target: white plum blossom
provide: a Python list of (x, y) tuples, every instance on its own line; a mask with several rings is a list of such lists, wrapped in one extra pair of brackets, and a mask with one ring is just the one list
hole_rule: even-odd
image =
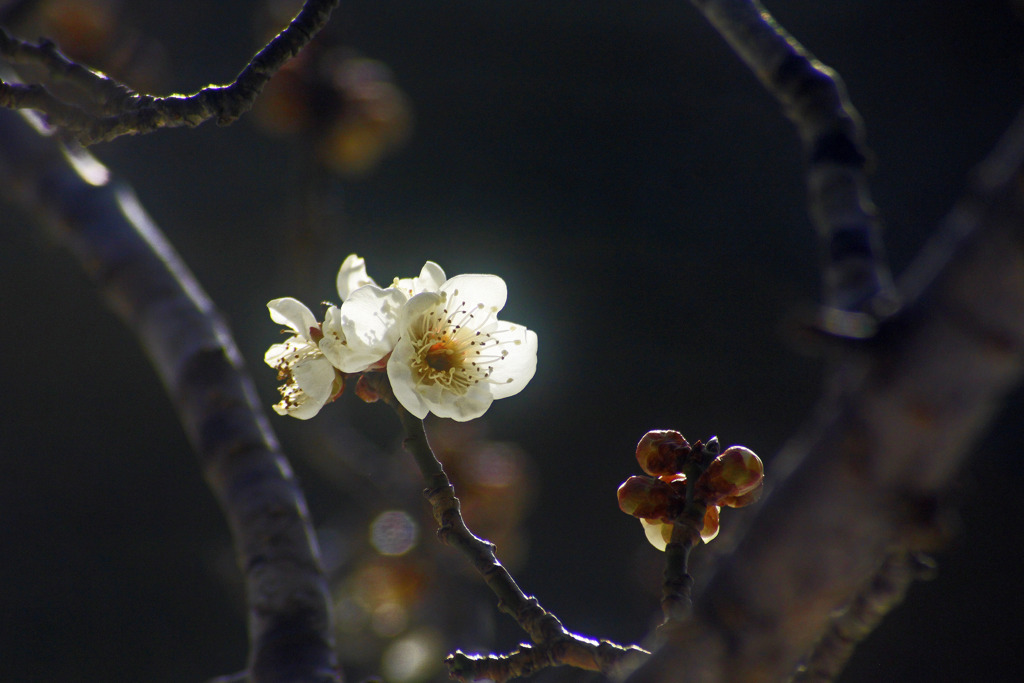
[(533, 376), (536, 368), (537, 338), (535, 333), (520, 325), (498, 320), (497, 315), (506, 302), (506, 287), (502, 278), (492, 275), (460, 275), (445, 281), (436, 291), (424, 291), (412, 296), (401, 309), (398, 329), (400, 338), (387, 363), (387, 372), (395, 397), (411, 413), (422, 420), (429, 412), (463, 422), (481, 416), (494, 400), (520, 392)]
[(264, 361), (278, 371), (278, 379), (285, 382), (279, 389), (283, 399), (272, 407), (279, 415), (288, 415), (301, 419), (308, 419), (316, 415), (323, 406), (339, 394), (343, 387), (343, 380), (332, 363), (321, 350), (320, 344), (325, 338), (324, 333), (310, 310), (294, 298), (280, 298), (267, 303), (271, 318), (276, 322), (288, 326), (295, 334), (282, 343), (272, 345), (265, 354)]
[(326, 343), (321, 343), (321, 349), (336, 367), (346, 373), (361, 372), (386, 357), (397, 344), (399, 336), (398, 324), (400, 308), (414, 295), (426, 291), (436, 292), (445, 281), (444, 271), (435, 263), (427, 261), (416, 278), (396, 278), (388, 288), (382, 288), (366, 273), (365, 260), (351, 253), (342, 264), (337, 275), (337, 291), (343, 302), (340, 308), (331, 306), (326, 313), (324, 328)]
[(277, 413), (303, 419), (314, 417), (322, 407), (340, 394), (344, 386), (343, 373), (359, 373), (374, 367), (381, 368), (398, 341), (398, 311), (412, 295), (425, 291), (436, 291), (445, 280), (445, 274), (438, 264), (426, 262), (417, 278), (395, 279), (389, 288), (380, 288), (366, 273), (365, 260), (352, 253), (340, 266), (336, 284), (343, 305), (327, 307), (323, 323), (319, 323), (307, 307), (294, 298), (280, 298), (267, 303), (272, 320), (289, 328), (294, 334), (282, 343), (272, 345), (265, 355), (264, 361), (278, 371), (282, 400), (272, 407)]
[(395, 278), (388, 287), (381, 287), (366, 273), (365, 260), (353, 253), (341, 264), (336, 281), (341, 306), (327, 305), (322, 324), (304, 304), (292, 298), (275, 299), (268, 304), (271, 318), (294, 333), (285, 342), (269, 347), (264, 362), (278, 370), (282, 400), (272, 407), (280, 414), (308, 420), (343, 391), (345, 375), (386, 369), (395, 397), (408, 411), (422, 419), (428, 412), (462, 421), (481, 416), (494, 400), (518, 393), (531, 379), (536, 369), (537, 335), (521, 325), (500, 321), (497, 315), (506, 302), (506, 284), (495, 275), (461, 275), (447, 280), (441, 267), (428, 260), (416, 278)]

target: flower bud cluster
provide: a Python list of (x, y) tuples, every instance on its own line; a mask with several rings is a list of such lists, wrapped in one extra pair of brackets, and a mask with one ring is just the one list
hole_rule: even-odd
[(619, 488), (617, 493), (620, 510), (641, 520), (648, 539), (655, 547), (664, 550), (671, 538), (675, 524), (687, 518), (704, 520), (699, 535), (705, 543), (718, 536), (720, 507), (742, 507), (757, 501), (763, 488), (763, 465), (757, 454), (742, 446), (733, 446), (718, 454), (717, 441), (713, 439), (706, 445), (699, 441), (691, 445), (679, 432), (672, 430), (653, 430), (644, 435), (637, 446), (636, 457), (641, 468), (648, 476), (631, 476)]

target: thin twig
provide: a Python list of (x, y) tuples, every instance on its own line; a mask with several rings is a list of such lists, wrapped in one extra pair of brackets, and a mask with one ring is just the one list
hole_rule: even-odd
[(666, 569), (664, 575), (662, 605), (665, 624), (683, 623), (690, 617), (692, 610), (692, 599), (693, 577), (689, 574), (688, 565), (689, 555), (696, 542), (695, 537), (699, 540), (699, 531), (695, 530), (691, 524), (680, 521), (674, 524), (671, 540), (666, 546)]
[(684, 467), (682, 473), (686, 475), (686, 496), (685, 505), (679, 517), (674, 520), (670, 541), (666, 546), (666, 569), (664, 575), (662, 605), (664, 620), (661, 631), (675, 629), (689, 620), (692, 612), (692, 593), (694, 581), (688, 570), (689, 556), (692, 548), (699, 544), (708, 506), (697, 494), (697, 482), (721, 450), (717, 437), (711, 437), (706, 445), (699, 440), (693, 446), (689, 462)]
[(869, 195), (865, 168), (870, 155), (864, 144), (864, 130), (859, 116), (848, 99), (839, 75), (817, 60), (773, 19), (759, 3), (748, 0), (691, 0), (783, 107), (802, 139), (808, 168), (807, 175), (810, 214), (819, 234), (824, 258), (824, 303), (833, 315), (824, 314), (822, 323), (837, 334), (863, 336), (871, 333), (872, 325), (851, 326), (843, 312), (866, 313), (883, 318), (894, 311), (896, 299), (881, 240), (881, 225)]
[(220, 125), (230, 124), (250, 109), (266, 83), (287, 61), (305, 47), (324, 26), (339, 0), (308, 0), (285, 29), (260, 50), (230, 84), (208, 86), (192, 94), (158, 97), (137, 93), (107, 76), (76, 64), (61, 54), (52, 44), (45, 42), (35, 45), (15, 40), (5, 33), (0, 40), (0, 53), (15, 61), (35, 61), (44, 65), (54, 74), (70, 79), (76, 86), (89, 92), (101, 106), (99, 115), (59, 99), (39, 84), (24, 85), (0, 81), (0, 106), (11, 108), (32, 108), (44, 113), (48, 122), (85, 145), (111, 140), (122, 135), (148, 133), (163, 128), (187, 126), (194, 127), (214, 117)]
[(523, 644), (517, 650), (505, 655), (470, 655), (457, 651), (446, 659), (451, 677), (459, 681), (487, 680), (502, 683), (513, 678), (529, 676), (547, 667), (567, 665), (586, 670), (599, 671), (614, 677), (638, 666), (650, 654), (632, 645), (623, 652), (622, 647), (605, 640), (598, 642), (584, 640), (591, 647), (583, 648), (579, 647), (569, 640), (562, 639), (549, 644), (529, 645)]
[(636, 646), (622, 646), (605, 640), (596, 641), (568, 631), (554, 615), (544, 609), (536, 598), (524, 594), (506, 568), (497, 560), (494, 544), (475, 536), (467, 527), (461, 514), (459, 501), (447, 476), (428, 443), (422, 421), (412, 415), (382, 388), (380, 392), (398, 413), (406, 435), (404, 446), (413, 456), (428, 486), (424, 493), (430, 502), (440, 541), (460, 549), (498, 598), (498, 608), (512, 617), (538, 646), (534, 648), (524, 648), (509, 655), (477, 657), (457, 653), (449, 658), (450, 674), (462, 681), (485, 677), (503, 681), (547, 666), (564, 665), (611, 674), (625, 667), (633, 668), (650, 653)]
[[(261, 409), (230, 332), (205, 293), (126, 185), (109, 179), (109, 173), (83, 151), (62, 153), (58, 142), (35, 135), (16, 114), (3, 112), (0, 121), (0, 186), (57, 237), (95, 281), (107, 302), (137, 336), (168, 391), (198, 455), (205, 479), (222, 506), (233, 535), (238, 563), (244, 575), (249, 609), (250, 655), (246, 674), (252, 683), (281, 682), (329, 683), (338, 681), (328, 592), (303, 495)], [(71, 155), (82, 175), (66, 163)]]

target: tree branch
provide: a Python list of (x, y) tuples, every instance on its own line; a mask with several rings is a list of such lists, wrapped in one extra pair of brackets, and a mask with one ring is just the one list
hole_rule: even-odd
[[(40, 64), (56, 79), (70, 83), (89, 96), (99, 107), (99, 111), (106, 114), (114, 114), (129, 101), (141, 97), (138, 93), (102, 73), (86, 68), (63, 55), (52, 41), (43, 39), (34, 44), (13, 37), (0, 25), (0, 55), (13, 64)], [(2, 103), (9, 108), (30, 108), (39, 111), (49, 111), (50, 107), (69, 106), (46, 92), (52, 100), (29, 103)], [(32, 87), (0, 82), (0, 93), (9, 91), (13, 93)], [(37, 89), (45, 91), (41, 86), (33, 86)]]
[[(799, 130), (808, 159), (811, 213), (826, 243), (826, 304), (840, 311), (835, 334), (865, 340), (837, 350), (835, 380), (820, 402), (818, 413), (773, 462), (775, 487), (732, 554), (722, 560), (695, 604), (693, 623), (679, 631), (634, 674), (632, 681), (780, 680), (788, 677), (817, 641), (828, 648), (828, 629), (843, 629), (844, 617), (832, 618), (844, 606), (863, 636), (902, 595), (913, 576), (886, 564), (934, 545), (942, 535), (938, 519), (945, 495), (974, 441), (987, 427), (1005, 394), (1019, 383), (1024, 367), (1024, 192), (1018, 179), (1024, 170), (1024, 113), (982, 166), (970, 190), (899, 285), (907, 306), (896, 314), (880, 302), (893, 302), (880, 254), (879, 227), (867, 198), (860, 124), (834, 74), (807, 54), (757, 3), (743, 0), (693, 0), (782, 105)], [(847, 312), (866, 312), (876, 319), (852, 329)], [(880, 576), (882, 601), (870, 596)], [(836, 674), (845, 659), (829, 662)]]
[(824, 305), (834, 310), (825, 312), (822, 323), (828, 329), (846, 336), (866, 336), (873, 331), (870, 319), (845, 315), (841, 312), (865, 312), (874, 316), (886, 316), (895, 309), (896, 299), (881, 240), (881, 226), (869, 194), (865, 167), (870, 154), (864, 145), (864, 131), (860, 117), (848, 99), (842, 81), (834, 71), (817, 60), (772, 18), (759, 3), (748, 0), (691, 0), (782, 106), (800, 134), (808, 167), (807, 174), (809, 209), (822, 245), (824, 269)]
[(538, 646), (534, 647), (525, 646), (509, 655), (471, 656), (458, 652), (448, 658), (450, 676), (465, 681), (487, 677), (501, 683), (513, 677), (527, 675), (547, 666), (564, 665), (610, 674), (634, 667), (650, 653), (636, 646), (622, 646), (605, 640), (596, 641), (568, 631), (556, 616), (544, 609), (536, 598), (524, 594), (506, 568), (497, 560), (494, 544), (475, 536), (466, 526), (452, 485), (428, 443), (422, 422), (407, 411), (390, 396), (390, 391), (382, 387), (378, 391), (398, 413), (406, 434), (405, 447), (413, 456), (428, 486), (424, 492), (431, 504), (434, 517), (439, 526), (438, 535), (442, 542), (456, 547), (466, 556), (499, 600), (498, 608), (512, 617)]
[(552, 666), (571, 666), (584, 670), (599, 671), (611, 677), (635, 667), (650, 654), (635, 646), (623, 647), (604, 640), (597, 642), (576, 635), (575, 639), (561, 639), (532, 646), (523, 644), (516, 650), (506, 655), (470, 655), (457, 651), (446, 659), (451, 678), (462, 681), (485, 680), (503, 683), (513, 678), (526, 677)]
[(887, 614), (902, 602), (910, 586), (915, 580), (928, 577), (934, 570), (934, 565), (924, 556), (904, 550), (898, 550), (886, 558), (878, 572), (860, 594), (834, 619), (823, 637), (815, 646), (814, 650), (792, 679), (793, 683), (822, 683), (835, 680), (841, 672), (857, 645), (872, 632)]
[(985, 431), (1006, 393), (1019, 384), (1024, 366), (1024, 184), (1024, 113), (979, 170), (968, 196), (955, 207), (941, 230), (900, 283), (909, 303), (899, 314), (883, 323), (875, 337), (844, 357), (844, 385), (821, 401), (818, 414), (773, 462), (777, 486), (760, 505), (759, 513), (731, 555), (722, 559), (694, 607), (693, 640), (675, 637), (636, 673), (632, 681), (775, 680), (786, 678), (829, 626), (831, 614), (860, 592), (892, 553), (933, 546), (937, 532), (936, 513), (975, 440)]
[(161, 97), (137, 93), (107, 76), (72, 62), (46, 40), (35, 45), (14, 39), (4, 32), (0, 36), (0, 54), (12, 62), (33, 62), (41, 64), (55, 76), (65, 78), (87, 93), (99, 104), (97, 114), (61, 100), (39, 84), (25, 85), (0, 81), (0, 106), (11, 108), (32, 108), (44, 113), (49, 123), (85, 145), (110, 140), (123, 135), (147, 133), (163, 128), (187, 126), (194, 127), (214, 117), (220, 125), (230, 124), (250, 109), (266, 83), (287, 61), (305, 47), (324, 26), (339, 0), (308, 0), (289, 25), (252, 58), (232, 83), (225, 85), (210, 85), (190, 95), (173, 95)]
[[(238, 562), (245, 578), (249, 610), (250, 655), (247, 674), (254, 683), (277, 681), (324, 683), (338, 680), (327, 589), (303, 495), (261, 409), (230, 332), (209, 299), (126, 184), (110, 180), (105, 169), (83, 151), (63, 153), (56, 141), (31, 134), (15, 114), (5, 112), (0, 121), (0, 186), (57, 236), (94, 280), (106, 300), (138, 338), (168, 390), (186, 432), (198, 453), (203, 474), (226, 514), (234, 538)], [(66, 155), (74, 159), (75, 169), (68, 165)]]

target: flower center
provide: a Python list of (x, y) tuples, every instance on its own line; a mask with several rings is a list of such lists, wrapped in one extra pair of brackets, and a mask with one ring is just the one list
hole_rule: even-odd
[(424, 315), (419, 332), (412, 340), (415, 353), (413, 366), (419, 385), (440, 385), (447, 390), (460, 395), (466, 394), (470, 387), (482, 381), (487, 381), (494, 369), (494, 364), (506, 356), (509, 352), (495, 348), (500, 345), (499, 341), (486, 332), (475, 329), (489, 320), (494, 311), (479, 318), (483, 304), (469, 307), (465, 301), (455, 306), (442, 304)]
[[(277, 388), (282, 400), (274, 406), (276, 411), (283, 415), (297, 409), (307, 401), (308, 396), (300, 384), (294, 373), (296, 367), (303, 363), (315, 360), (324, 356), (316, 345), (304, 341), (296, 336), (284, 342), (281, 356), (273, 367), (277, 370), (277, 380), (284, 382)], [(331, 397), (328, 402), (332, 401), (340, 395), (344, 388), (344, 377), (337, 372), (332, 388)], [(311, 335), (315, 336), (314, 330), (320, 333), (322, 339), (323, 333), (317, 328), (311, 328)]]
[(445, 334), (441, 340), (430, 345), (426, 349), (423, 360), (429, 367), (438, 372), (446, 373), (459, 366), (464, 357), (464, 353), (459, 350), (457, 342)]

